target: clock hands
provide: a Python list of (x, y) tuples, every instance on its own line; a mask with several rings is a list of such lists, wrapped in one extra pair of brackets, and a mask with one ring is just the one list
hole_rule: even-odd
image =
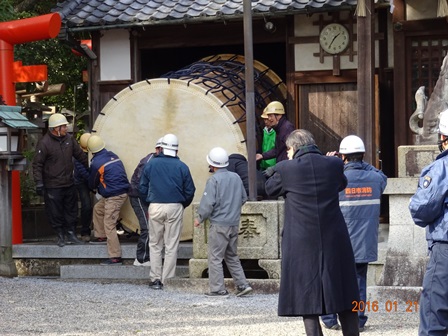
[(329, 49), (335, 40), (341, 33), (339, 33), (333, 37), (329, 45)]

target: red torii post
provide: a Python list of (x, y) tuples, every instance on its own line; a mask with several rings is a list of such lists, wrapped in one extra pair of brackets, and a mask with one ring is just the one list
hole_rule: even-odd
[[(61, 27), (61, 16), (57, 13), (54, 13), (31, 18), (0, 23), (0, 93), (7, 105), (16, 106), (15, 89), (15, 83), (21, 81), (27, 81), (32, 78), (35, 82), (34, 78), (41, 76), (42, 68), (25, 67), (21, 67), (21, 63), (14, 66), (14, 45), (24, 43), (53, 38), (58, 35)], [(22, 242), (22, 221), (21, 206), (20, 183), (20, 176), (18, 171), (12, 171), (12, 243), (17, 244)], [(27, 71), (31, 71), (30, 75), (26, 76)], [(45, 69), (45, 80), (46, 78), (46, 67)], [(36, 76), (36, 69), (39, 76)], [(20, 76), (25, 76), (25, 80)]]

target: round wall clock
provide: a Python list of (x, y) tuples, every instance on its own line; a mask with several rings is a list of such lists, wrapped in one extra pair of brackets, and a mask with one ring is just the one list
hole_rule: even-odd
[(344, 51), (348, 47), (349, 43), (349, 33), (347, 28), (341, 24), (337, 23), (330, 23), (323, 28), (320, 34), (319, 39), (320, 44), (322, 49), (326, 52), (330, 54), (338, 54)]

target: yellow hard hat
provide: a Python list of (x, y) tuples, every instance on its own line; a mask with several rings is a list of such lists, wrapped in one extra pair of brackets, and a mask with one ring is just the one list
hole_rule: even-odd
[(264, 114), (268, 115), (269, 114), (285, 114), (285, 112), (283, 104), (277, 101), (271, 101), (266, 107), (263, 113)]
[(80, 145), (84, 152), (86, 152), (88, 151), (87, 144), (89, 139), (91, 135), (90, 133), (85, 133), (83, 134), (82, 134), (79, 140)]
[(261, 113), (261, 118), (266, 119), (268, 118), (267, 113), (266, 115), (267, 107), (265, 107), (265, 110), (264, 108), (262, 115)]
[(105, 144), (101, 137), (97, 135), (91, 135), (89, 139), (88, 138), (87, 146), (88, 150), (93, 153), (96, 153), (100, 151), (105, 148)]

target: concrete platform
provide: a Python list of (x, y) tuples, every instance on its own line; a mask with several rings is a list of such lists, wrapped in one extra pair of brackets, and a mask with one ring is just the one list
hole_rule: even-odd
[[(60, 266), (60, 279), (114, 279), (121, 280), (119, 279), (128, 280), (149, 280), (150, 267), (146, 267), (129, 265), (111, 266), (104, 266), (96, 264), (94, 265), (64, 265)], [(180, 278), (188, 277), (189, 272), (188, 270), (188, 266), (178, 265), (176, 268), (176, 276)]]
[[(13, 245), (12, 249), (13, 259), (103, 259), (108, 258), (106, 245), (95, 245), (88, 243), (84, 245), (67, 245), (60, 247), (50, 241), (43, 242), (37, 242)], [(134, 260), (136, 256), (136, 242), (121, 242), (122, 254), (122, 259), (130, 259)], [(179, 247), (178, 254), (178, 259), (188, 259), (192, 258), (193, 254), (192, 242), (181, 242)]]
[[(149, 267), (137, 267), (132, 265), (136, 256), (136, 240), (120, 241), (122, 252), (123, 266), (103, 266), (99, 265), (101, 261), (108, 258), (107, 249), (106, 245), (96, 245), (88, 243), (81, 245), (66, 245), (62, 247), (57, 246), (51, 238), (50, 240), (13, 245), (12, 250), (12, 256), (19, 276), (59, 276), (66, 279), (140, 279), (145, 280), (149, 278)], [(178, 251), (178, 266), (177, 275), (181, 277), (188, 276), (188, 260), (192, 258), (193, 252), (192, 242), (181, 242)]]

